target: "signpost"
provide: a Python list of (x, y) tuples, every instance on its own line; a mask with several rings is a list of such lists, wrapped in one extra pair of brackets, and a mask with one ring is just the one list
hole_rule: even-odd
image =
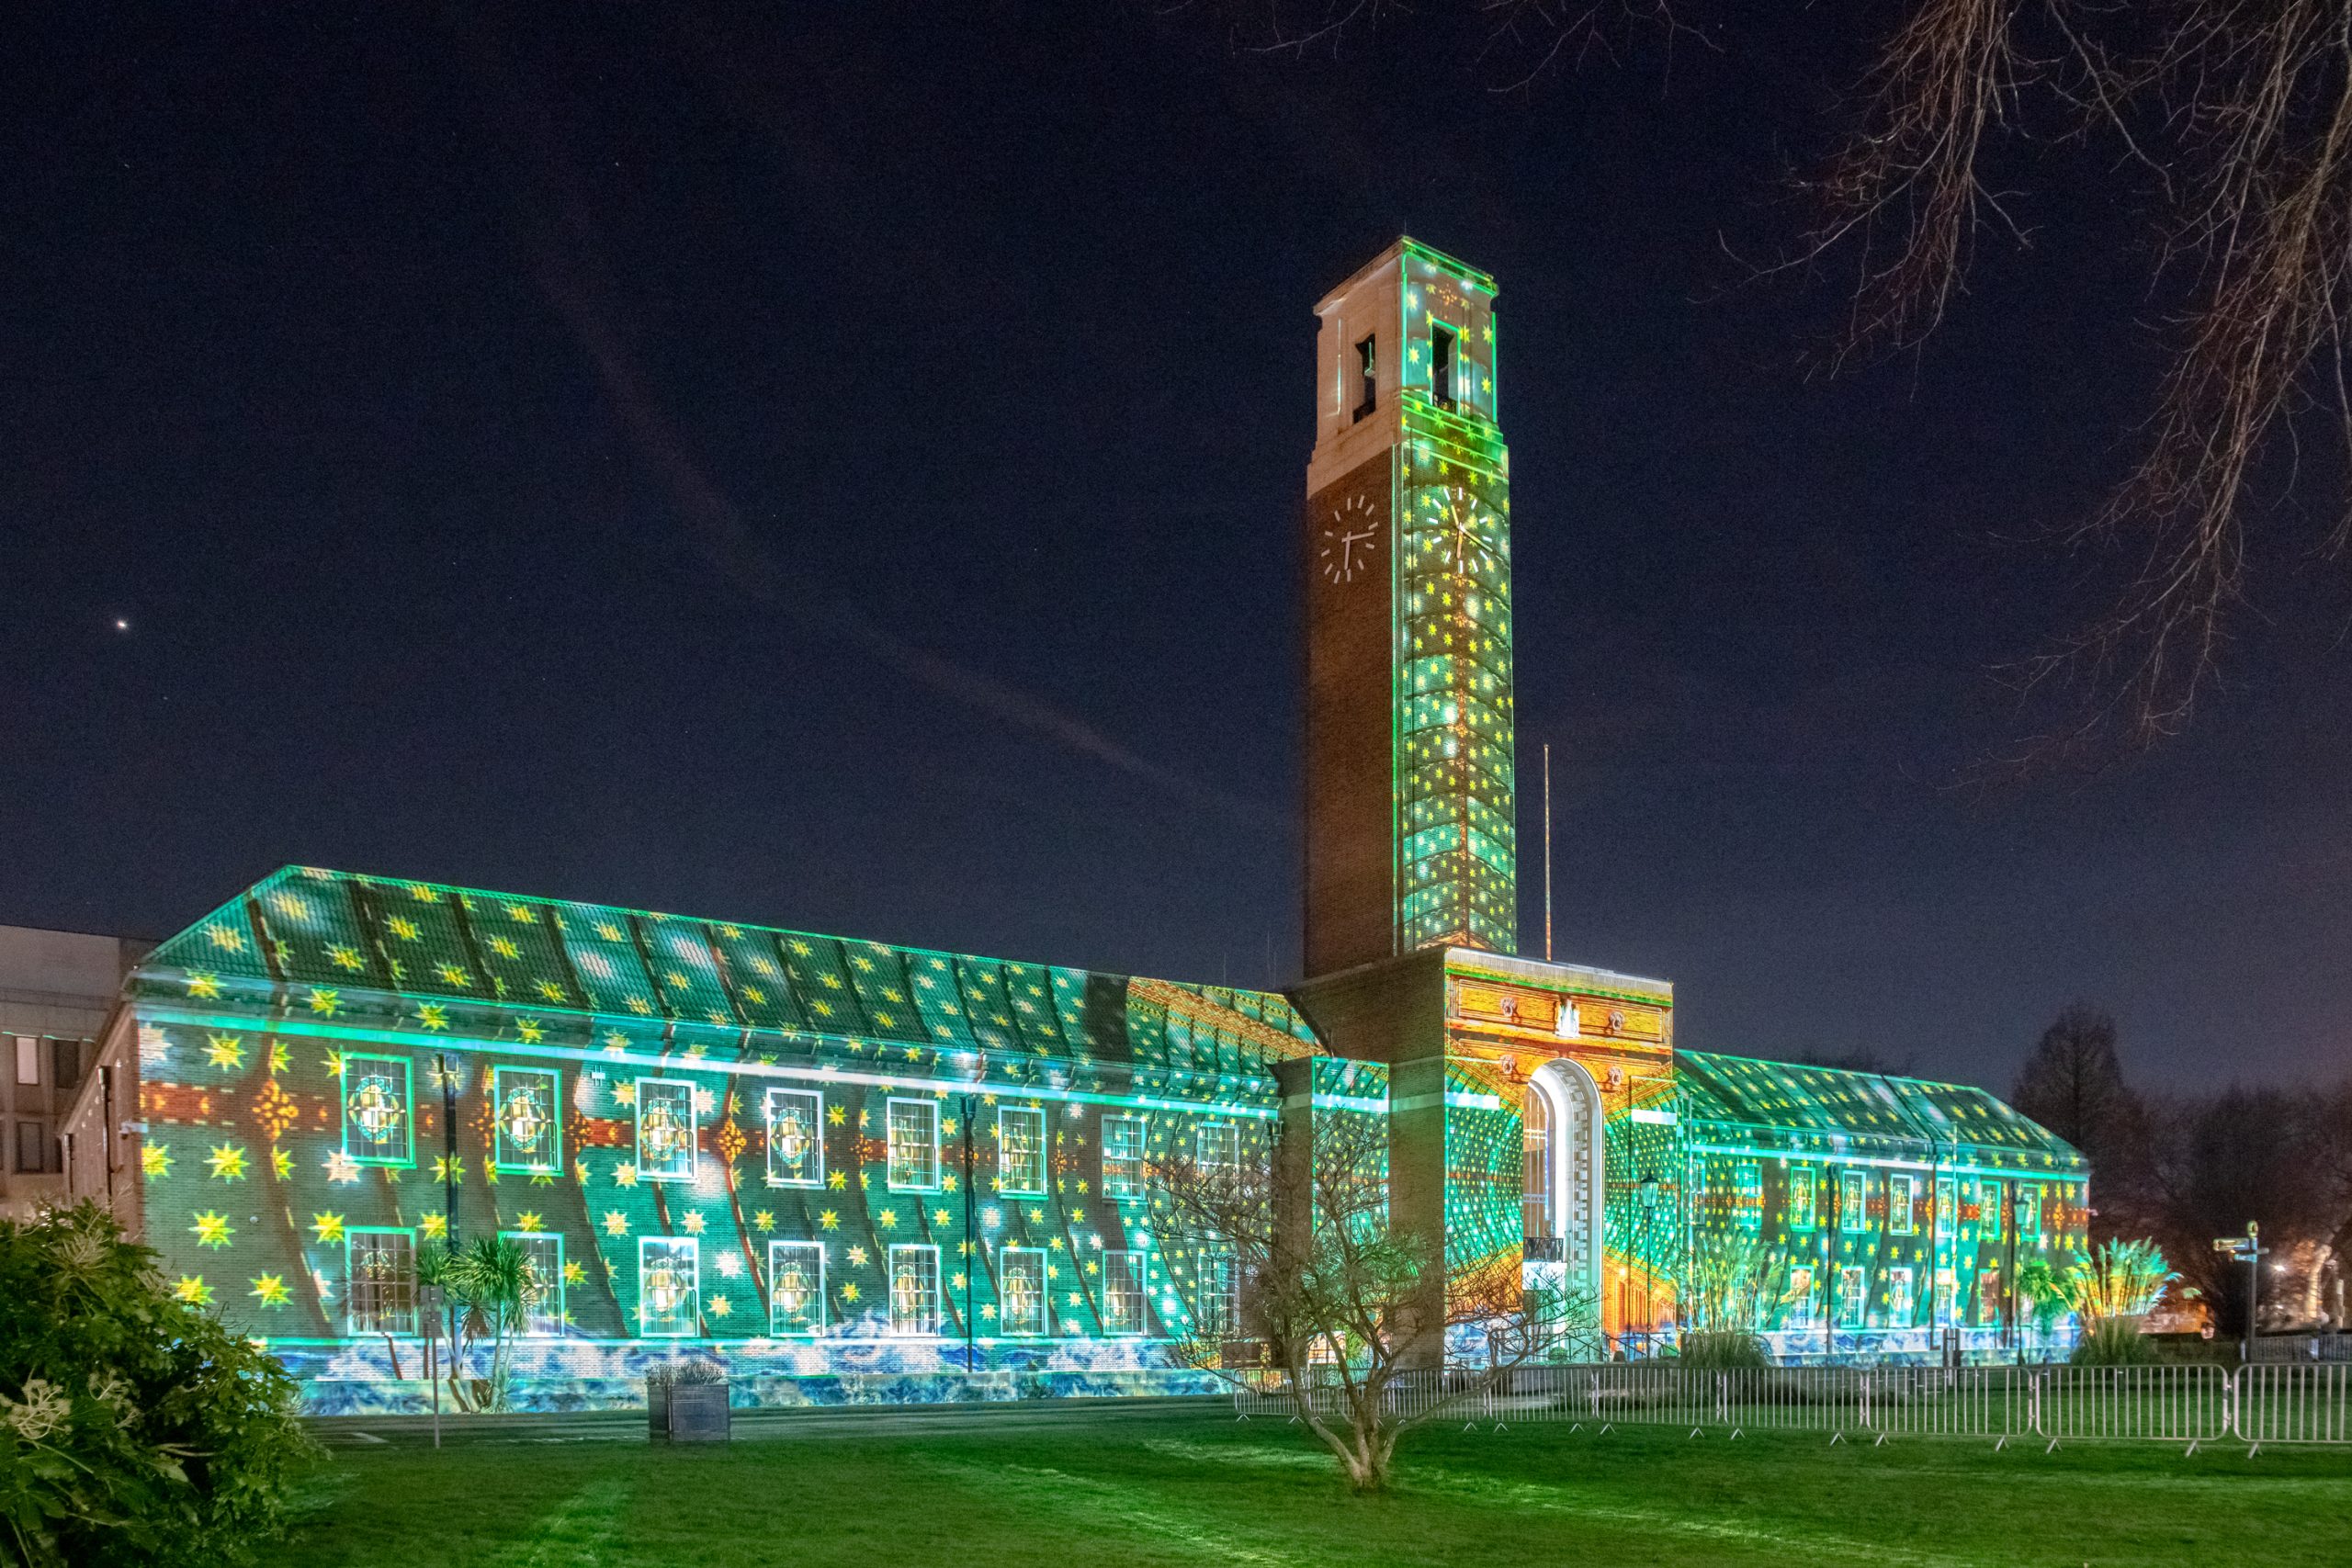
[(2244, 1237), (2217, 1237), (2212, 1244), (2214, 1251), (2245, 1262), (2248, 1269), (2248, 1300), (2245, 1336), (2242, 1344), (2242, 1361), (2250, 1363), (2256, 1329), (2259, 1280), (2259, 1259), (2268, 1252), (2259, 1245), (2258, 1223), (2249, 1221)]
[(441, 1447), (439, 1384), (437, 1366), (437, 1351), (444, 1292), (442, 1286), (427, 1284), (418, 1290), (418, 1308), (422, 1321), (421, 1325), (425, 1341), (426, 1369), (433, 1390), (434, 1445), (436, 1450)]

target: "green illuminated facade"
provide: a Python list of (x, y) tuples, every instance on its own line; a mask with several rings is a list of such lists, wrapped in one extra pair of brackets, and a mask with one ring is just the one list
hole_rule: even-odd
[(1757, 1331), (1783, 1359), (2037, 1353), (2015, 1281), (2033, 1260), (2062, 1262), (2083, 1247), (2086, 1172), (2076, 1153), (1976, 1089), (1678, 1050), (1667, 983), (1516, 956), (1509, 464), (1496, 420), (1492, 279), (1402, 240), (1323, 303), (1317, 451), (1308, 477), (1307, 976), (1284, 994), (1227, 989), (307, 867), (281, 870), (156, 949), (134, 974), (73, 1119), (69, 1181), (139, 1223), (181, 1294), (269, 1341), (322, 1412), (423, 1407), (415, 1258), (448, 1238), (510, 1237), (550, 1280), (514, 1366), (526, 1407), (627, 1406), (681, 1347), (727, 1364), (742, 1403), (1144, 1391), (1202, 1386), (1170, 1348), (1232, 1324), (1233, 1270), (1213, 1244), (1164, 1233), (1157, 1174), (1176, 1153), (1203, 1163), (1255, 1161), (1317, 1116), (1381, 1121), (1389, 1223), (1443, 1238), (1453, 1279), (1541, 1290), (1560, 1306), (1562, 1355), (1659, 1352), (1689, 1327)]

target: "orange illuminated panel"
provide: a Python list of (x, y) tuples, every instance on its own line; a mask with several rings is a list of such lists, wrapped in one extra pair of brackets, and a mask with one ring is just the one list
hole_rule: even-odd
[(1459, 983), (1456, 993), (1457, 1015), (1464, 1021), (1554, 1033), (1559, 1022), (1560, 998), (1549, 994), (1521, 988)]
[(1606, 998), (1575, 998), (1569, 999), (1575, 1014), (1574, 1036), (1580, 1038), (1618, 1040), (1657, 1045), (1663, 1044), (1666, 1038), (1666, 1013), (1662, 1008)]

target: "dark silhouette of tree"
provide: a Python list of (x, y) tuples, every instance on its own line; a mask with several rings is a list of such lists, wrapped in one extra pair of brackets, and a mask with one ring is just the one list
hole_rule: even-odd
[(2218, 1331), (2229, 1336), (2243, 1332), (2247, 1301), (2247, 1267), (2212, 1250), (2214, 1239), (2243, 1235), (2249, 1221), (2257, 1223), (2271, 1257), (2262, 1261), (2265, 1299), (2275, 1301), (2272, 1267), (2299, 1241), (2324, 1239), (2336, 1219), (2319, 1134), (2318, 1100), (2306, 1090), (2233, 1086), (2218, 1093), (2158, 1106), (2151, 1170), (2159, 1221), (2157, 1233), (2170, 1262), (2213, 1309)]
[(2148, 1126), (2146, 1107), (2124, 1078), (2118, 1052), (2118, 1031), (2111, 1016), (2086, 1003), (2068, 1006), (2044, 1032), (2012, 1088), (2009, 1100), (2018, 1111), (2082, 1151), (2091, 1166), (2092, 1241), (2134, 1237), (2148, 1235), (2154, 1218), (2148, 1212)]

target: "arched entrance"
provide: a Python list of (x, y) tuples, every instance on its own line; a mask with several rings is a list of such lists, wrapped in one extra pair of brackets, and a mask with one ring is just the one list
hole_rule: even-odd
[(1554, 1263), (1546, 1282), (1556, 1284), (1572, 1318), (1599, 1320), (1603, 1280), (1604, 1125), (1599, 1089), (1590, 1076), (1573, 1062), (1548, 1062), (1530, 1077), (1522, 1107), (1526, 1161), (1523, 1209), (1529, 1259)]

